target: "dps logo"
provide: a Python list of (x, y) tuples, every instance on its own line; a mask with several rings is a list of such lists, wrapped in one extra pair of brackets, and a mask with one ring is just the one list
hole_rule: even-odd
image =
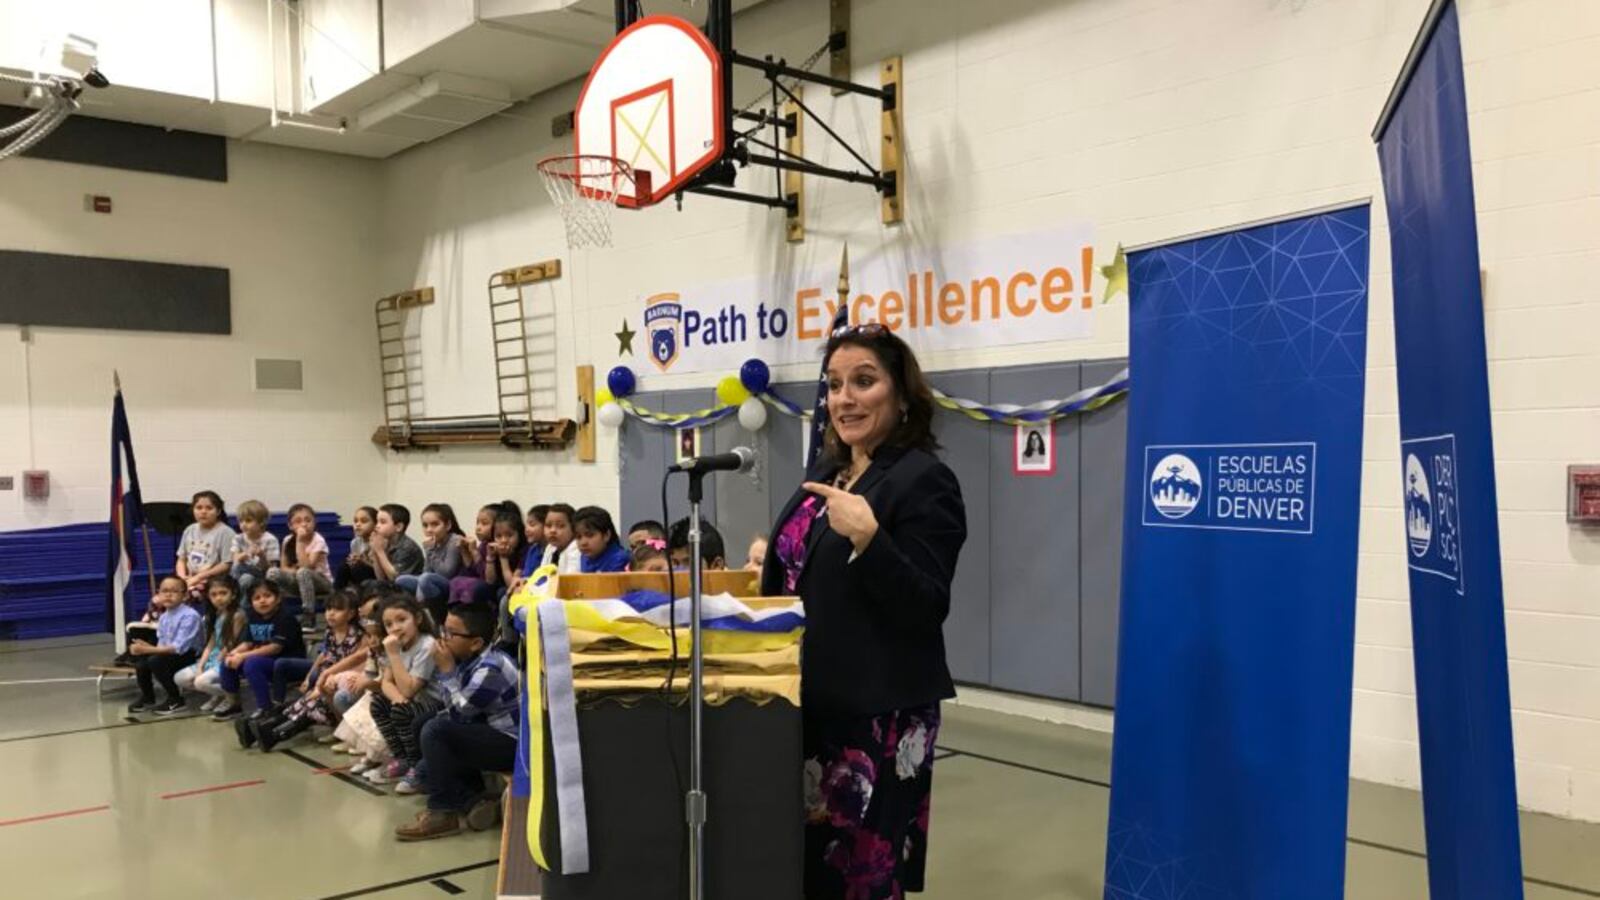
[(646, 299), (644, 317), (645, 329), (649, 342), (651, 360), (661, 372), (667, 372), (678, 359), (682, 345), (682, 324), (683, 312), (679, 294), (674, 292), (654, 295)]
[(1409, 569), (1455, 582), (1457, 593), (1464, 594), (1462, 546), (1457, 460), (1454, 434), (1402, 441), (1403, 489)]
[(1189, 515), (1200, 502), (1202, 491), (1200, 472), (1192, 460), (1181, 454), (1171, 454), (1162, 458), (1156, 465), (1150, 479), (1151, 501), (1160, 514), (1169, 519), (1181, 519)]

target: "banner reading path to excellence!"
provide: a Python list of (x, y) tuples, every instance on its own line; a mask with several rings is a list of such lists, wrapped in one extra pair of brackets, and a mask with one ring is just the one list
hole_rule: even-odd
[[(1097, 282), (1090, 227), (1073, 224), (1038, 232), (998, 236), (962, 244), (908, 252), (892, 247), (889, 254), (851, 260), (851, 323), (884, 323), (919, 351), (989, 347), (1091, 337)], [(759, 358), (772, 365), (817, 361), (837, 303), (837, 268), (823, 267), (780, 278), (748, 278), (679, 288), (668, 284), (643, 296), (627, 323), (646, 343), (639, 351), (660, 372), (683, 373), (736, 370), (746, 359)]]

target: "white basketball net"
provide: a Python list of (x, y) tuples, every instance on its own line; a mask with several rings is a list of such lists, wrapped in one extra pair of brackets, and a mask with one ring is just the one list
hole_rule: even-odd
[(556, 156), (540, 161), (538, 168), (548, 194), (562, 215), (570, 248), (612, 247), (611, 219), (618, 196), (634, 196), (634, 174), (629, 164), (612, 157), (591, 155)]

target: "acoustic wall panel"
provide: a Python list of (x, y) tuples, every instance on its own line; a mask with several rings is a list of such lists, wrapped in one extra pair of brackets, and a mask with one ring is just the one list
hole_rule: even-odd
[(0, 250), (0, 322), (11, 324), (210, 334), (231, 334), (230, 272), (223, 268), (7, 250)]

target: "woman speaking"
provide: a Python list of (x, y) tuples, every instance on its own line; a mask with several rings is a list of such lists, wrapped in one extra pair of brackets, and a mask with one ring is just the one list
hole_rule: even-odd
[(934, 746), (940, 721), (940, 701), (954, 695), (941, 629), (949, 609), (951, 581), (966, 534), (965, 507), (956, 475), (934, 455), (932, 395), (911, 348), (881, 325), (843, 327), (832, 334), (824, 355), (829, 425), (817, 464), (776, 521), (763, 572), (763, 594), (799, 594), (808, 618), (802, 665), (806, 823), (805, 897), (811, 900), (846, 897), (876, 900), (923, 889)]

